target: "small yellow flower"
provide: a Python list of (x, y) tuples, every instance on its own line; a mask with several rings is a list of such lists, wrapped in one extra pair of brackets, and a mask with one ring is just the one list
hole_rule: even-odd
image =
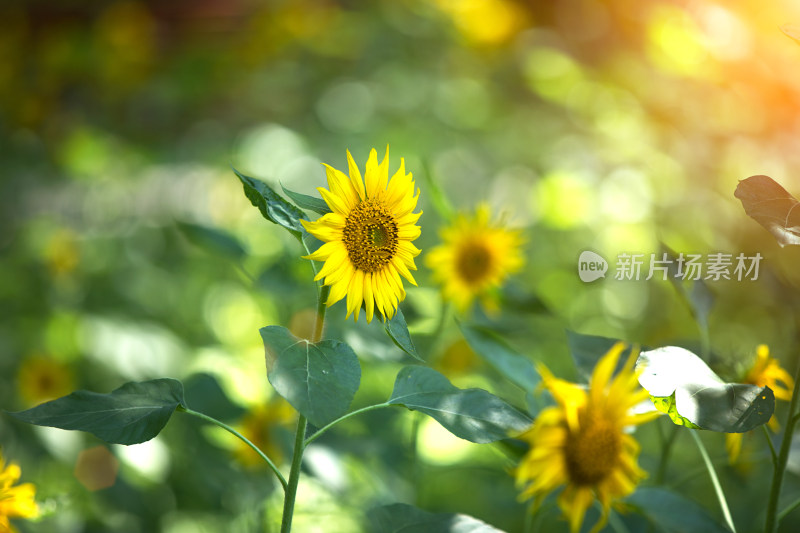
[(34, 518), (38, 516), (39, 512), (35, 499), (35, 488), (33, 484), (27, 483), (14, 486), (21, 476), (21, 470), (19, 466), (13, 463), (6, 466), (0, 453), (0, 532), (16, 532), (15, 528), (10, 524), (9, 519), (16, 518)]
[(569, 522), (572, 533), (580, 530), (587, 509), (595, 499), (601, 504), (602, 516), (592, 531), (600, 530), (606, 522), (610, 508), (619, 499), (631, 494), (646, 473), (638, 467), (637, 460), (639, 445), (632, 435), (625, 432), (625, 428), (647, 422), (661, 414), (657, 412), (633, 414), (631, 408), (648, 398), (648, 393), (639, 387), (637, 376), (633, 370), (636, 354), (633, 350), (622, 370), (612, 379), (612, 374), (625, 347), (623, 343), (618, 343), (602, 357), (593, 371), (588, 390), (579, 385), (555, 378), (544, 365), (539, 368), (544, 385), (552, 394), (558, 405), (543, 410), (536, 419), (531, 429), (519, 437), (529, 442), (530, 448), (515, 472), (517, 483), (522, 489), (522, 499), (536, 498), (537, 505), (548, 494), (564, 486), (557, 503)]
[[(794, 381), (790, 374), (781, 367), (777, 359), (770, 357), (768, 347), (764, 345), (759, 345), (756, 350), (756, 359), (743, 380), (744, 383), (763, 387), (767, 386), (772, 390), (776, 399), (787, 401), (791, 400)], [(727, 433), (726, 438), (726, 445), (730, 463), (734, 463), (740, 455), (743, 435), (742, 433)], [(776, 418), (773, 414), (768, 423), (769, 427), (775, 432), (780, 428)]]
[(327, 302), (328, 307), (347, 296), (347, 317), (354, 313), (354, 320), (358, 320), (361, 304), (365, 304), (367, 321), (371, 322), (375, 309), (386, 319), (391, 319), (406, 295), (401, 277), (416, 285), (410, 270), (417, 270), (413, 259), (421, 252), (412, 243), (421, 233), (420, 227), (415, 225), (422, 213), (414, 213), (419, 195), (415, 190), (412, 174), (406, 174), (403, 158), (397, 171), (389, 180), (388, 149), (383, 160), (379, 165), (376, 150), (371, 150), (366, 166), (366, 174), (364, 179), (348, 150), (349, 176), (327, 165), (327, 178), (329, 189), (318, 188), (320, 194), (332, 211), (313, 222), (301, 221), (307, 232), (326, 243), (306, 258), (325, 262), (315, 279), (322, 279), (331, 289)]
[(68, 394), (74, 390), (74, 381), (71, 369), (63, 363), (54, 359), (44, 356), (37, 355), (28, 357), (21, 363), (17, 376), (18, 391), (23, 401), (29, 405), (45, 402)]
[(493, 293), (503, 282), (508, 275), (520, 269), (524, 263), (520, 252), (521, 238), (518, 232), (499, 227), (490, 222), (490, 214), (488, 206), (483, 205), (478, 208), (474, 217), (458, 216), (453, 225), (445, 228), (441, 232), (442, 244), (431, 250), (426, 257), (426, 265), (433, 270), (433, 277), (442, 287), (444, 298), (454, 303), (460, 312), (467, 310), (475, 298), (479, 298), (486, 309), (494, 312), (497, 308), (496, 298)]
[[(275, 463), (280, 463), (283, 459), (283, 451), (277, 438), (276, 434), (280, 427), (289, 427), (295, 420), (298, 414), (291, 405), (279, 396), (265, 404), (260, 405), (247, 412), (238, 427), (239, 432), (260, 449)], [(266, 464), (252, 448), (241, 441), (237, 439), (237, 447), (235, 451), (235, 458), (244, 465), (250, 467)]]

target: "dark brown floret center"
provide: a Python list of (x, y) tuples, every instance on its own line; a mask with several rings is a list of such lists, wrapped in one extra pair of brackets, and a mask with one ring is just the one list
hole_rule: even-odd
[(368, 200), (360, 203), (352, 209), (347, 218), (343, 232), (343, 241), (351, 262), (356, 268), (368, 273), (379, 271), (396, 255), (398, 244), (398, 228), (397, 223), (392, 215), (384, 205), (374, 200)]

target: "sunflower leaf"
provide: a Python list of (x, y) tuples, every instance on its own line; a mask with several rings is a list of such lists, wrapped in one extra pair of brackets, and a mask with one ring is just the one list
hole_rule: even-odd
[(708, 512), (696, 503), (675, 492), (661, 488), (651, 487), (643, 487), (638, 489), (626, 499), (625, 503), (633, 507), (635, 511), (644, 516), (655, 530), (660, 533), (724, 533), (730, 531), (716, 521)]
[(767, 422), (774, 412), (775, 400), (773, 391), (767, 387), (744, 384), (724, 382), (694, 353), (679, 347), (670, 346), (643, 352), (639, 355), (636, 365), (641, 386), (653, 397), (655, 406), (669, 415), (679, 425), (686, 425), (685, 420), (702, 429), (730, 433), (739, 433), (748, 431)]
[(266, 352), (268, 379), (278, 393), (313, 424), (318, 427), (322, 427), (345, 414), (360, 384), (361, 370), (357, 356), (347, 344), (334, 340), (326, 340), (313, 344), (306, 340), (294, 337), (286, 328), (278, 326), (268, 326), (260, 329)]
[[(621, 342), (620, 340), (606, 337), (582, 334), (567, 330), (567, 341), (572, 358), (579, 373), (584, 380), (588, 381), (599, 359), (609, 351), (616, 343)], [(629, 346), (621, 354), (618, 361), (615, 373), (622, 369), (630, 353), (631, 347)]]
[(449, 431), (458, 437), (472, 442), (481, 443), (493, 442), (527, 430), (532, 423), (531, 419), (499, 398), (482, 389), (461, 389), (452, 385), (444, 375), (430, 368), (418, 366), (407, 366), (399, 372), (395, 382), (394, 389), (388, 403), (394, 405), (402, 405), (409, 409), (422, 412), (433, 418)]
[(216, 255), (227, 256), (236, 260), (240, 260), (247, 254), (240, 241), (230, 234), (219, 229), (190, 223), (178, 222), (177, 226), (180, 231), (191, 243)]
[(393, 318), (385, 322), (384, 328), (386, 332), (395, 344), (406, 353), (419, 361), (424, 362), (417, 352), (409, 333), (406, 321), (402, 312), (398, 306)]
[(127, 445), (142, 443), (155, 437), (164, 427), (175, 410), (179, 407), (186, 408), (182, 383), (173, 379), (157, 379), (143, 382), (128, 382), (110, 393), (104, 394), (81, 390), (21, 412), (9, 413), (13, 417), (30, 424), (90, 432), (106, 442)]
[(799, 202), (780, 185), (768, 176), (762, 175), (755, 175), (740, 181), (733, 195), (740, 199), (747, 215), (754, 219), (772, 234), (780, 246), (791, 245), (800, 245), (800, 213)]
[(291, 191), (281, 184), (281, 187), (285, 194), (300, 208), (310, 210), (322, 215), (333, 212), (323, 199), (304, 194)]
[(473, 350), (496, 369), (505, 377), (526, 391), (534, 391), (542, 381), (532, 361), (515, 351), (503, 340), (493, 332), (483, 327), (459, 323), (463, 336)]
[(391, 533), (411, 532), (422, 533), (456, 532), (461, 533), (502, 533), (501, 531), (475, 518), (464, 514), (442, 513), (431, 513), (407, 504), (396, 503), (370, 509), (367, 513), (367, 519), (370, 525), (370, 530)]
[(258, 208), (264, 218), (287, 229), (298, 239), (302, 239), (305, 230), (299, 220), (307, 217), (304, 212), (284, 199), (263, 181), (245, 175), (232, 167), (233, 171), (242, 182), (245, 194), (252, 204)]

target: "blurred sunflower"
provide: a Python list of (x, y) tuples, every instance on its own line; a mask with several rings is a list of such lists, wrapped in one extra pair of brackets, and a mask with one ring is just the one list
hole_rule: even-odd
[[(238, 427), (239, 432), (260, 449), (275, 463), (280, 463), (283, 459), (283, 449), (278, 438), (279, 428), (287, 428), (294, 423), (297, 413), (292, 406), (281, 397), (275, 397), (266, 404), (259, 405), (246, 413)], [(238, 439), (235, 451), (235, 458), (245, 466), (251, 467), (264, 464), (262, 460), (253, 449)]]
[(305, 258), (325, 262), (314, 280), (324, 279), (324, 284), (332, 287), (326, 304), (330, 306), (347, 296), (347, 317), (354, 313), (354, 320), (358, 320), (362, 301), (366, 309), (366, 318), (370, 323), (376, 308), (386, 320), (393, 318), (399, 302), (406, 296), (401, 276), (416, 285), (410, 270), (417, 270), (413, 259), (421, 252), (412, 243), (421, 233), (420, 227), (415, 225), (422, 212), (414, 213), (419, 195), (419, 190), (414, 196), (414, 182), (410, 173), (406, 174), (402, 157), (399, 169), (389, 181), (388, 172), (388, 147), (382, 163), (378, 164), (376, 151), (372, 148), (366, 166), (366, 174), (364, 179), (348, 150), (349, 176), (325, 164), (329, 190), (319, 187), (318, 191), (332, 211), (313, 222), (301, 221), (308, 232), (325, 243), (316, 251)]
[[(775, 398), (787, 401), (791, 401), (794, 380), (786, 370), (781, 367), (779, 361), (769, 356), (769, 348), (765, 345), (759, 345), (756, 350), (756, 359), (744, 378), (742, 382), (762, 387), (767, 386), (773, 391)], [(735, 463), (741, 452), (743, 433), (727, 433), (726, 438), (726, 446), (730, 463)], [(779, 425), (774, 413), (767, 424), (774, 431), (778, 431)]]
[(20, 397), (28, 405), (36, 404), (51, 400), (68, 394), (74, 390), (74, 381), (72, 372), (69, 366), (52, 358), (38, 355), (28, 357), (21, 363), (17, 376), (17, 385)]
[(609, 510), (616, 500), (631, 494), (646, 473), (636, 465), (640, 446), (631, 435), (625, 432), (626, 427), (641, 424), (659, 416), (658, 412), (632, 414), (631, 409), (640, 402), (648, 398), (648, 392), (640, 388), (633, 368), (636, 357), (634, 350), (617, 377), (611, 378), (621, 352), (625, 349), (624, 343), (618, 343), (600, 359), (592, 374), (588, 388), (555, 378), (544, 365), (539, 368), (543, 381), (543, 386), (551, 392), (558, 405), (544, 409), (539, 415), (530, 429), (520, 437), (531, 445), (515, 472), (517, 484), (523, 488), (522, 499), (536, 498), (536, 506), (548, 494), (564, 486), (557, 503), (569, 522), (572, 533), (580, 530), (587, 509), (595, 499), (601, 504), (602, 516), (592, 531), (600, 530), (606, 523)]
[(489, 206), (483, 205), (477, 209), (474, 217), (459, 215), (452, 225), (441, 230), (441, 236), (443, 243), (431, 250), (426, 257), (426, 265), (433, 270), (433, 277), (442, 287), (444, 298), (454, 303), (460, 312), (466, 311), (475, 298), (480, 298), (482, 304), (488, 311), (496, 311), (497, 306), (495, 291), (509, 274), (519, 270), (524, 263), (520, 252), (521, 240), (519, 232), (494, 225), (490, 222)]
[(0, 532), (15, 532), (16, 530), (8, 520), (12, 518), (34, 518), (38, 516), (39, 512), (35, 499), (35, 486), (31, 483), (26, 483), (14, 486), (21, 476), (21, 470), (19, 466), (13, 463), (6, 465), (0, 452)]

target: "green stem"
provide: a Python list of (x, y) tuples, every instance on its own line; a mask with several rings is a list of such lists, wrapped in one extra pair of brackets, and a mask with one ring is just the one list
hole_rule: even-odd
[(669, 437), (664, 437), (661, 424), (657, 424), (657, 426), (662, 443), (661, 454), (658, 467), (656, 472), (655, 481), (656, 484), (661, 484), (665, 478), (669, 455), (672, 447), (678, 435), (678, 427), (670, 422), (671, 432)]
[(783, 480), (784, 471), (787, 463), (796, 421), (797, 401), (800, 394), (800, 366), (799, 364), (795, 374), (795, 380), (785, 428), (779, 453), (775, 465), (766, 514), (765, 533), (774, 533), (777, 529), (780, 519), (777, 515), (777, 507)]
[(286, 492), (287, 487), (287, 482), (281, 473), (275, 465), (265, 453), (240, 433), (226, 424), (205, 414), (186, 408), (179, 406), (177, 410), (212, 423), (231, 433), (253, 449), (269, 466), (275, 474)]
[[(292, 461), (289, 478), (285, 492), (281, 528), (280, 533), (290, 533), (296, 497), (305, 445), (305, 438), (307, 426), (307, 418), (300, 414), (297, 425)], [(327, 309), (327, 299), (330, 292), (330, 286), (323, 285), (319, 288), (315, 323), (311, 342), (316, 343), (320, 341), (323, 335), (325, 317)]]
[(782, 510), (778, 515), (778, 523), (781, 520), (792, 511), (799, 506), (800, 506), (800, 499), (797, 499), (789, 505)]
[(736, 531), (724, 493), (711, 461), (699, 435), (697, 430), (689, 430), (697, 445), (702, 457), (718, 498), (723, 515), (728, 526), (733, 533), (736, 533)]
[(306, 447), (315, 440), (335, 425), (351, 417), (369, 411), (390, 406), (391, 404), (385, 401), (384, 403), (367, 406), (346, 414), (339, 418), (331, 422), (322, 428), (321, 428), (303, 442), (303, 446)]
[(766, 425), (762, 425), (763, 432), (770, 449), (773, 467), (777, 466), (778, 457), (774, 445), (773, 445), (771, 436), (768, 430)]

